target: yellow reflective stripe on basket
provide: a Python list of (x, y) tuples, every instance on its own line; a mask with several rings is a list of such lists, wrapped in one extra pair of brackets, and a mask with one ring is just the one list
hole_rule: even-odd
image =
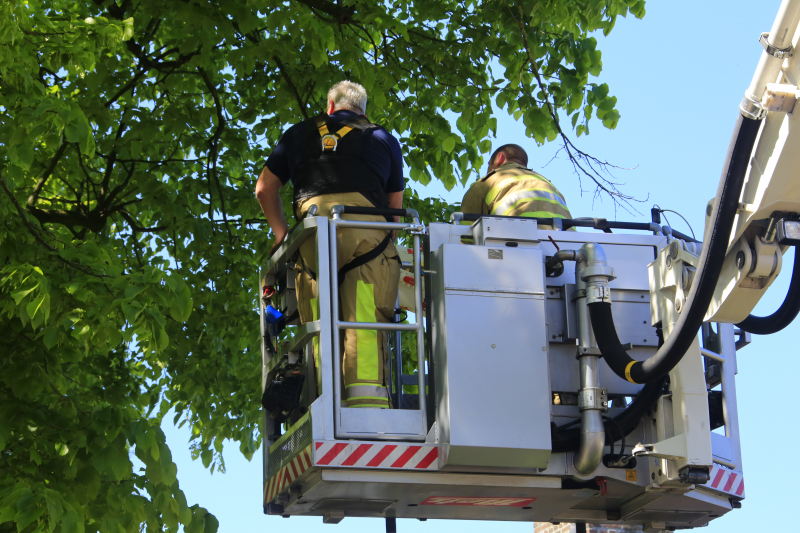
[(632, 361), (626, 366), (625, 373), (625, 379), (632, 383), (636, 383), (631, 377), (631, 370), (634, 364), (638, 362), (639, 361)]
[[(357, 380), (379, 380), (379, 374), (378, 332), (374, 330), (364, 330), (358, 329), (356, 333), (357, 344), (356, 348)], [(368, 284), (359, 279), (357, 283), (356, 322), (376, 322), (376, 307), (374, 297), (374, 288), (372, 284)]]

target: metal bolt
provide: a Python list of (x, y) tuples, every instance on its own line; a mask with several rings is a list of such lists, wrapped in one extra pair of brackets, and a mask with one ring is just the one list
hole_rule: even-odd
[(677, 298), (675, 302), (675, 307), (676, 311), (680, 312), (682, 306), (682, 302), (680, 298)]
[(678, 243), (673, 241), (670, 245), (669, 252), (669, 256), (674, 259), (678, 256), (680, 248), (678, 244)]
[(709, 203), (707, 206), (706, 211), (707, 216), (709, 216), (712, 214), (713, 210), (713, 204)]
[(542, 351), (546, 351), (547, 350), (546, 346), (543, 346), (542, 349)]
[(496, 348), (496, 344), (492, 344), (491, 346), (493, 349)]
[(666, 260), (666, 267), (669, 269), (673, 268), (672, 267), (672, 257), (668, 256)]
[(736, 256), (735, 261), (736, 259), (736, 265), (739, 270), (743, 269), (743, 268), (745, 264), (745, 255), (743, 251), (739, 251)]

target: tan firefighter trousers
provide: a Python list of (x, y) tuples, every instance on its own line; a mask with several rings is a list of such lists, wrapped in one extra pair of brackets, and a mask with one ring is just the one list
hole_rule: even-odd
[[(390, 357), (388, 346), (388, 331), (349, 330), (341, 330), (343, 405), (349, 407), (391, 408), (388, 382)], [(339, 288), (340, 319), (344, 321), (371, 322), (389, 322), (393, 315), (398, 291), (400, 262), (394, 244), (390, 242), (381, 255), (371, 261), (348, 272)], [(306, 268), (297, 268), (296, 286), (300, 319), (302, 324), (319, 318), (319, 312), (315, 275), (317, 268), (316, 245), (314, 239), (309, 239), (300, 246), (300, 256)], [(339, 268), (361, 255), (370, 251), (382, 242), (388, 232), (383, 230), (344, 228), (337, 231), (337, 251)], [(305, 214), (312, 205), (318, 205), (318, 215), (329, 216), (333, 205), (374, 207), (361, 193), (325, 194), (300, 201), (297, 206), (297, 214)], [(343, 219), (385, 222), (385, 218), (380, 216), (344, 215)], [(319, 356), (319, 344), (316, 336), (314, 345), (316, 373), (319, 377)], [(332, 272), (332, 282), (336, 283), (337, 273)], [(317, 377), (318, 390), (322, 381)], [(315, 273), (313, 278), (308, 269)]]

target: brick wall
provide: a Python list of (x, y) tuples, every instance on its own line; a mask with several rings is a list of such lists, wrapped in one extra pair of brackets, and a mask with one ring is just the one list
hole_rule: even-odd
[[(642, 526), (612, 524), (587, 524), (586, 529), (587, 533), (642, 533)], [(576, 525), (571, 523), (552, 524), (550, 523), (534, 523), (534, 533), (576, 533)]]

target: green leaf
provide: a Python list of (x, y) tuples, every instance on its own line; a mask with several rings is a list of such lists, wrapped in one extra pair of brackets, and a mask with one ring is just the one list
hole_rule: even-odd
[(32, 288), (11, 293), (12, 298), (14, 299), (16, 304), (19, 305), (22, 299), (23, 299), (29, 294), (33, 291), (37, 289), (39, 285), (37, 284)]
[(32, 505), (17, 512), (14, 518), (17, 526), (17, 530), (21, 532), (30, 524), (38, 520), (45, 510), (45, 506), (38, 506)]
[(446, 138), (445, 138), (443, 142), (442, 143), (442, 148), (445, 152), (450, 153), (452, 152), (455, 147), (456, 142), (456, 138), (454, 136), (450, 136)]
[(0, 524), (13, 520), (15, 515), (15, 511), (12, 507), (6, 506), (8, 507), (0, 507)]
[(203, 532), (206, 533), (217, 533), (219, 526), (219, 522), (213, 514), (209, 513), (205, 515), (205, 526)]
[(59, 331), (55, 329), (51, 328), (44, 331), (43, 340), (45, 346), (48, 350), (53, 348), (58, 342), (59, 336)]
[(61, 524), (63, 533), (84, 533), (84, 526), (83, 522), (79, 517), (76, 511), (70, 508), (64, 515)]

